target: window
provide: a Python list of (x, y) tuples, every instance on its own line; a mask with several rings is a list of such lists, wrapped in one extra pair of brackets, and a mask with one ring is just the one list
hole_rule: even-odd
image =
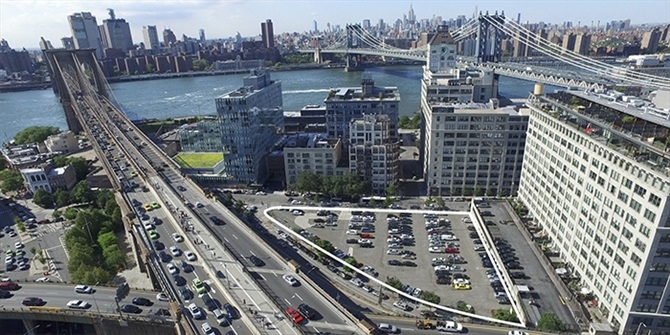
[(650, 193), (649, 198), (649, 202), (654, 205), (658, 207), (659, 205), (660, 207), (661, 199), (661, 198), (652, 193)]
[(637, 194), (643, 197), (644, 197), (647, 191), (646, 189), (637, 184), (635, 184), (634, 191)]

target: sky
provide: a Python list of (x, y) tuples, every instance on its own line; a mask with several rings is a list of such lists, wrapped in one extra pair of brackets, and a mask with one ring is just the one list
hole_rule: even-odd
[(143, 41), (142, 26), (156, 24), (161, 40), (163, 28), (171, 28), (179, 40), (183, 33), (190, 37), (197, 37), (199, 29), (204, 29), (208, 39), (234, 36), (238, 30), (244, 38), (260, 35), (260, 23), (270, 18), (273, 22), (274, 33), (310, 31), (315, 19), (320, 30), (325, 28), (327, 23), (344, 26), (349, 23), (359, 23), (368, 18), (374, 25), (381, 19), (391, 24), (408, 12), (411, 4), (418, 19), (440, 16), (445, 20), (460, 15), (472, 16), (476, 8), (480, 11), (504, 11), (506, 16), (514, 18), (520, 13), (522, 22), (540, 22), (561, 24), (567, 21), (589, 25), (600, 20), (602, 24), (609, 21), (631, 19), (631, 24), (656, 23), (670, 23), (670, 0), (427, 0), (404, 1), (390, 0), (217, 0), (119, 0), (113, 1), (91, 0), (0, 0), (0, 38), (7, 40), (13, 49), (38, 48), (40, 36), (50, 40), (55, 47), (61, 47), (60, 38), (71, 35), (66, 17), (76, 12), (90, 12), (96, 17), (98, 24), (109, 17), (107, 8), (114, 8), (117, 18), (124, 18), (130, 25), (134, 43), (138, 44)]

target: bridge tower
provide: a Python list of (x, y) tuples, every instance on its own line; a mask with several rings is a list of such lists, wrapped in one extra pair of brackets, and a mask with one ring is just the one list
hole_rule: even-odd
[(48, 63), (48, 67), (51, 71), (52, 83), (54, 90), (58, 95), (64, 111), (69, 130), (78, 133), (83, 130), (75, 113), (74, 106), (77, 99), (82, 93), (81, 91), (77, 92), (71, 90), (68, 83), (78, 83), (80, 87), (88, 87), (92, 86), (98, 94), (108, 97), (105, 77), (100, 68), (95, 55), (95, 49), (82, 49), (76, 50), (54, 49), (48, 49), (44, 51)]
[(321, 50), (320, 45), (317, 44), (316, 48), (314, 50), (314, 57), (313, 59), (314, 63), (321, 64), (322, 62), (321, 54)]
[[(359, 24), (355, 24), (353, 25), (346, 25), (346, 34), (347, 38), (346, 43), (347, 43), (346, 48), (347, 50), (360, 47), (361, 43), (358, 36), (362, 28)], [(345, 71), (349, 72), (359, 70), (359, 61), (358, 56), (350, 54), (348, 51), (345, 56), (346, 58), (346, 64)]]
[(499, 62), (502, 57), (502, 40), (504, 36), (503, 32), (494, 25), (493, 26), (492, 21), (500, 25), (503, 25), (505, 19), (503, 11), (500, 16), (496, 11), (494, 15), (489, 15), (487, 11), (485, 15), (480, 14), (478, 19), (479, 23), (479, 28), (477, 34), (477, 52), (476, 50), (477, 58), (479, 63), (492, 62)]

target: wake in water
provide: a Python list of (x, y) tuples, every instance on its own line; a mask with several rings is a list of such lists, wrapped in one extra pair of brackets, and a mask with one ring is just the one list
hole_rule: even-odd
[(286, 94), (296, 94), (313, 93), (328, 92), (331, 90), (329, 89), (309, 89), (305, 90), (294, 90), (284, 91), (281, 93)]

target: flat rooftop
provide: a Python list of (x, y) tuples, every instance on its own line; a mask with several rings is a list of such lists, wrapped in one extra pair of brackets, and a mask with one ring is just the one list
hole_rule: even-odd
[(646, 103), (645, 105), (639, 107), (635, 106), (634, 102), (628, 102), (620, 100), (614, 100), (614, 97), (603, 93), (599, 93), (582, 91), (567, 91), (568, 93), (585, 99), (635, 117), (670, 129), (670, 110), (657, 108), (647, 105), (649, 102), (645, 100), (638, 99), (634, 99), (634, 101)]

